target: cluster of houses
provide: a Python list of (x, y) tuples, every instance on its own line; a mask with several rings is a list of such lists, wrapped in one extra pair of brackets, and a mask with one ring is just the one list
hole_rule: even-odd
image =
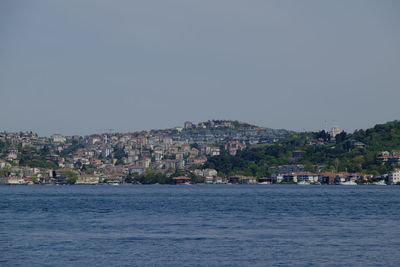
[[(320, 173), (305, 172), (302, 165), (285, 165), (277, 167), (271, 167), (272, 171), (281, 170), (286, 170), (286, 173), (273, 173), (271, 177), (255, 177), (243, 175), (219, 176), (215, 169), (193, 169), (188, 172), (192, 177), (196, 177), (195, 180), (187, 176), (180, 176), (172, 178), (175, 184), (191, 184), (195, 183), (214, 184), (314, 184), (345, 185), (370, 184), (372, 180), (376, 184), (400, 184), (400, 169), (395, 169), (387, 175), (385, 179), (378, 181), (372, 175), (360, 173), (336, 172), (318, 172)], [(127, 176), (130, 172), (127, 170), (123, 172), (99, 173), (95, 172), (90, 174), (75, 170), (66, 168), (54, 170), (50, 170), (41, 168), (35, 168), (20, 166), (12, 166), (8, 163), (1, 161), (0, 168), (7, 168), (8, 175), (0, 178), (0, 184), (4, 185), (29, 184), (66, 184), (67, 180), (66, 171), (72, 172), (76, 174), (76, 179), (75, 184), (120, 184), (124, 183)]]
[[(373, 182), (373, 175), (358, 173), (339, 172), (337, 173), (330, 172), (324, 173), (298, 172), (292, 172), (284, 174), (275, 174), (270, 177), (256, 177), (240, 175), (236, 175), (225, 177), (220, 177), (216, 175), (208, 175), (201, 177), (203, 178), (202, 182), (205, 184), (310, 184), (343, 185), (371, 184), (385, 185), (387, 181), (383, 180)], [(398, 169), (389, 174), (387, 182), (389, 184), (400, 184), (400, 169)], [(174, 177), (175, 184), (190, 184), (194, 183), (190, 177), (186, 176)], [(200, 173), (203, 170), (196, 170), (196, 174)]]
[[(251, 145), (261, 143), (272, 143), (289, 135), (288, 131), (267, 129), (235, 121), (223, 120), (214, 120), (195, 124), (188, 121), (184, 123), (184, 127), (177, 127), (170, 129), (145, 131), (129, 133), (111, 133), (95, 134), (87, 136), (64, 136), (56, 133), (50, 137), (40, 137), (32, 132), (6, 132), (0, 133), (0, 140), (3, 145), (0, 149), (0, 184), (63, 184), (66, 180), (64, 172), (68, 170), (75, 172), (77, 177), (75, 184), (123, 183), (127, 175), (136, 173), (141, 174), (149, 169), (170, 175), (177, 171), (193, 175), (201, 178), (195, 180), (207, 184), (239, 183), (244, 184), (294, 183), (303, 184), (353, 184), (368, 183), (373, 180), (371, 175), (356, 173), (322, 173), (324, 166), (314, 166), (314, 172), (306, 172), (303, 165), (294, 164), (271, 167), (272, 176), (258, 178), (238, 175), (230, 177), (220, 177), (215, 170), (209, 169), (202, 170), (198, 167), (206, 162), (208, 157), (220, 155), (223, 150), (233, 155)], [(383, 151), (376, 160), (392, 165), (400, 164), (400, 153)], [(400, 171), (396, 169), (385, 177), (386, 183), (395, 184), (400, 182)], [(46, 163), (51, 163), (51, 167), (27, 167), (33, 162), (40, 159)], [(188, 176), (174, 177), (175, 183), (194, 183)], [(297, 150), (292, 153), (293, 162), (302, 157), (305, 151)], [(26, 158), (32, 160), (27, 163)], [(340, 132), (336, 129), (335, 134)]]
[[(251, 145), (259, 143), (272, 143), (277, 140), (289, 136), (289, 131), (266, 129), (241, 122), (226, 120), (213, 120), (195, 124), (188, 121), (184, 123), (184, 127), (177, 127), (169, 129), (144, 131), (129, 133), (115, 133), (111, 131), (107, 133), (84, 136), (64, 136), (56, 133), (50, 137), (41, 137), (32, 132), (0, 132), (0, 141), (8, 146), (4, 149), (0, 147), (0, 168), (6, 168), (7, 172), (3, 171), (2, 184), (7, 177), (10, 183), (29, 183), (29, 179), (43, 183), (62, 183), (63, 178), (59, 175), (60, 170), (76, 170), (78, 177), (77, 183), (96, 183), (104, 181), (116, 180), (116, 177), (122, 177), (134, 173), (142, 173), (149, 169), (159, 172), (170, 173), (192, 169), (205, 163), (208, 157), (220, 155), (222, 149), (233, 155)], [(42, 166), (44, 161), (50, 167), (46, 168)], [(85, 175), (91, 175), (96, 177), (84, 178)], [(26, 166), (36, 166), (41, 168), (31, 168)], [(42, 164), (35, 164), (40, 160)]]
[(390, 152), (388, 151), (384, 151), (380, 153), (379, 157), (377, 157), (377, 160), (381, 162), (386, 163), (389, 165), (399, 165), (400, 163), (400, 154), (398, 151), (394, 151)]

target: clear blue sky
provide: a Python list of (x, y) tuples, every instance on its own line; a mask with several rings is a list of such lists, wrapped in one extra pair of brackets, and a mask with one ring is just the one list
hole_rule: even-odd
[(339, 0), (335, 1), (238, 1), (232, 0), (218, 1), (158, 0), (132, 1), (38, 0), (34, 1), (2, 0), (0, 6), (0, 131), (33, 130), (44, 136), (55, 133), (84, 135), (112, 128), (118, 131), (128, 131), (173, 127), (189, 120), (196, 122), (211, 119), (236, 119), (274, 128), (317, 130), (325, 127), (325, 120), (329, 125), (336, 124), (349, 131), (400, 118), (400, 1)]

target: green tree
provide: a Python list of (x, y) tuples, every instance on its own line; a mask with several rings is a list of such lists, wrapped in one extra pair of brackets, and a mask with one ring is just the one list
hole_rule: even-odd
[(62, 173), (66, 178), (67, 183), (70, 184), (75, 184), (77, 180), (77, 174), (75, 172), (67, 170)]

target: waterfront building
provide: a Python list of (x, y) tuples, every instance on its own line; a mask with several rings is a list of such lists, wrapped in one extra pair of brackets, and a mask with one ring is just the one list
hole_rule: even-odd
[(190, 185), (191, 181), (191, 178), (186, 176), (181, 176), (177, 177), (174, 177), (173, 180), (175, 184), (187, 184), (189, 183)]
[(99, 175), (93, 174), (82, 174), (77, 177), (76, 184), (98, 184), (100, 183), (100, 179)]
[(400, 169), (396, 169), (394, 170), (388, 174), (388, 184), (398, 184), (400, 181)]

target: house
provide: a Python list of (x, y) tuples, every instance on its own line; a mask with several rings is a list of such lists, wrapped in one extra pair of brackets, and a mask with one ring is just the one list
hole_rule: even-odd
[(321, 173), (321, 178), (320, 182), (324, 184), (335, 184), (336, 173), (335, 175), (335, 173), (331, 173), (327, 172), (329, 173)]
[(131, 166), (129, 168), (129, 173), (131, 174), (136, 173), (140, 174), (144, 173), (145, 169), (146, 168), (141, 167)]
[(9, 154), (7, 155), (7, 159), (10, 160), (16, 160), (18, 157), (18, 153), (14, 151), (13, 151), (9, 152)]
[(214, 178), (214, 183), (217, 184), (223, 184), (227, 182), (225, 178), (217, 176), (215, 177)]
[(297, 175), (297, 182), (302, 182), (315, 183), (319, 181), (319, 175), (312, 173), (296, 173)]
[(191, 172), (197, 176), (203, 176), (203, 171), (200, 169), (196, 169)]
[(11, 164), (5, 161), (1, 160), (0, 161), (0, 169), (3, 168), (7, 167), (11, 167)]
[(54, 179), (50, 177), (46, 176), (40, 176), (42, 177), (38, 177), (38, 180), (39, 184), (52, 184), (54, 181)]
[(206, 184), (213, 184), (214, 182), (214, 178), (211, 176), (207, 176), (203, 178), (203, 182)]
[(293, 174), (295, 173), (289, 173), (291, 174), (287, 174), (283, 175), (283, 177), (282, 182), (285, 183), (297, 183), (297, 175)]
[(241, 181), (242, 176), (232, 176), (228, 178), (229, 183), (235, 184), (239, 184)]
[(378, 161), (382, 162), (386, 162), (390, 165), (396, 165), (400, 164), (400, 156), (396, 154), (398, 153), (393, 153), (393, 155), (389, 155), (391, 154), (387, 151), (384, 151), (380, 153), (380, 155), (375, 159)]
[(109, 184), (121, 184), (123, 180), (123, 177), (119, 176), (108, 176), (105, 180), (106, 183)]
[(172, 168), (170, 169), (175, 169), (176, 167), (176, 160), (164, 160), (164, 168), (167, 169)]
[(300, 173), (295, 173), (285, 174), (283, 177), (282, 183), (283, 182), (291, 183), (306, 182), (311, 183), (318, 182), (319, 178), (318, 180), (319, 176), (317, 174), (305, 172), (298, 172)]
[(194, 125), (193, 124), (192, 122), (188, 121), (187, 120), (184, 124), (184, 128), (187, 129), (192, 129)]
[(262, 177), (258, 179), (258, 182), (262, 184), (272, 184), (272, 181), (273, 179), (269, 177)]
[(394, 170), (388, 174), (388, 184), (398, 184), (400, 181), (400, 169), (398, 168)]
[(0, 180), (0, 184), (9, 185), (19, 185), (26, 184), (25, 180), (23, 178), (19, 177), (8, 177), (4, 178), (1, 178)]
[(186, 176), (181, 176), (177, 177), (174, 177), (173, 180), (175, 184), (188, 184), (192, 183), (191, 178)]
[(52, 136), (52, 141), (55, 143), (65, 143), (66, 141), (66, 139), (63, 135), (59, 134), (55, 134), (53, 135)]
[(177, 169), (181, 169), (181, 170), (185, 168), (185, 161), (184, 160), (180, 160), (176, 162), (176, 167)]
[(230, 141), (232, 142), (228, 142), (225, 146), (226, 151), (227, 150), (230, 155), (236, 155), (237, 151), (238, 151), (242, 150), (246, 148), (246, 145), (238, 141)]
[(217, 171), (214, 169), (205, 169), (202, 171), (204, 176), (217, 176)]
[(296, 165), (283, 165), (270, 167), (269, 170), (274, 174), (286, 174), (296, 172), (303, 172), (304, 170), (304, 165), (298, 164)]
[(56, 184), (67, 184), (66, 176), (64, 175), (64, 171), (67, 169), (59, 169), (61, 170), (56, 170), (55, 172), (55, 176), (53, 177)]
[(400, 164), (400, 156), (393, 156), (388, 159), (388, 164), (391, 165), (396, 165)]
[(241, 179), (241, 183), (244, 184), (256, 184), (257, 182), (257, 178), (255, 177), (248, 176), (250, 177), (245, 176), (247, 177), (242, 177)]
[(272, 176), (271, 176), (274, 183), (281, 183), (283, 180), (283, 175), (281, 174), (273, 173)]
[(340, 172), (336, 174), (335, 180), (335, 184), (341, 184), (347, 182), (355, 182), (362, 176), (358, 173), (352, 173), (344, 172)]
[(100, 179), (99, 175), (93, 174), (81, 174), (77, 177), (76, 184), (98, 184), (100, 183)]

